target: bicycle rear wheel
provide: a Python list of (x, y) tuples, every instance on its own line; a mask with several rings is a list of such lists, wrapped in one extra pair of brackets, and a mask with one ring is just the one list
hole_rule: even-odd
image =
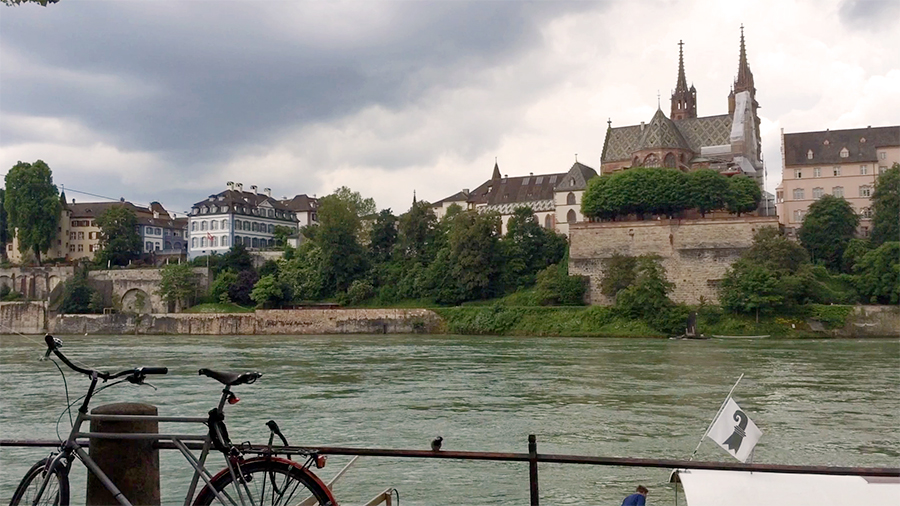
[[(324, 506), (338, 506), (336, 501), (327, 487), (318, 477), (298, 463), (282, 458), (268, 457), (260, 457), (245, 461), (241, 466), (241, 471), (244, 478), (235, 483), (230, 472), (226, 469), (218, 473), (211, 482), (214, 489), (226, 497), (224, 504), (228, 506), (241, 504), (240, 496), (250, 504), (261, 506), (308, 504)], [(194, 506), (222, 505), (208, 484), (200, 492), (194, 502)], [(253, 501), (247, 501), (248, 496)]]
[(35, 502), (44, 478), (47, 474), (46, 467), (49, 459), (42, 459), (33, 466), (22, 479), (10, 502), (10, 506), (26, 505), (55, 506), (69, 506), (69, 483), (66, 473), (57, 467), (49, 472), (51, 477), (40, 499)]

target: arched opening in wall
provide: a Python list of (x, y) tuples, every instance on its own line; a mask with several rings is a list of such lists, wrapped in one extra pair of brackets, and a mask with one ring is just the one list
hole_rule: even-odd
[(566, 204), (569, 205), (576, 205), (576, 197), (574, 193), (573, 192), (569, 192), (566, 198)]
[(121, 302), (122, 312), (142, 314), (152, 313), (152, 306), (150, 297), (143, 289), (134, 288), (127, 291), (123, 296)]
[(664, 167), (669, 168), (675, 168), (676, 166), (676, 159), (674, 154), (672, 153), (667, 153), (664, 159)]
[(544, 228), (548, 229), (552, 229), (553, 228), (553, 224), (552, 215), (548, 213), (545, 217), (544, 224)]
[(572, 224), (576, 223), (577, 218), (576, 214), (574, 210), (569, 210), (567, 214), (567, 223)]
[(644, 158), (643, 163), (643, 167), (660, 167), (660, 160), (658, 156), (654, 153), (650, 153)]
[(632, 167), (640, 167), (640, 161), (638, 157), (636, 156), (635, 156), (632, 162)]

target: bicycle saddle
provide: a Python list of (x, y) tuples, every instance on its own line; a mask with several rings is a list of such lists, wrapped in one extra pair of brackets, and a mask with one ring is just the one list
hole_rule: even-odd
[(253, 384), (262, 374), (258, 372), (248, 372), (240, 373), (216, 371), (204, 368), (199, 370), (197, 374), (206, 376), (216, 380), (225, 385), (232, 386), (243, 384)]

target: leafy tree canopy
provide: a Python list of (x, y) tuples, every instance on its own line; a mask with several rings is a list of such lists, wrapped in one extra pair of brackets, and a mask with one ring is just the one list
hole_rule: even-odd
[(748, 213), (754, 211), (758, 208), (762, 198), (762, 193), (758, 184), (752, 179), (743, 175), (737, 175), (729, 178), (729, 191), (725, 202), (727, 210), (731, 213), (739, 215), (743, 213)]
[(137, 230), (138, 223), (135, 213), (129, 208), (122, 205), (116, 205), (110, 207), (97, 217), (97, 225), (101, 229), (100, 238), (101, 253), (97, 257), (99, 262), (104, 265), (108, 262), (114, 265), (128, 265), (129, 261), (136, 259), (140, 256), (142, 243)]
[(413, 204), (409, 211), (400, 216), (398, 231), (398, 244), (400, 253), (404, 258), (422, 263), (430, 262), (435, 253), (435, 239), (437, 220), (433, 211), (427, 202), (420, 201)]
[(848, 202), (844, 198), (826, 195), (810, 205), (808, 211), (798, 232), (798, 236), (802, 245), (806, 248), (814, 262), (821, 262), (828, 268), (834, 271), (841, 271), (843, 266), (843, 254), (846, 247), (855, 234), (859, 221), (859, 217)]
[(330, 296), (346, 290), (354, 280), (362, 276), (368, 269), (368, 261), (365, 249), (360, 244), (358, 239), (361, 223), (357, 208), (354, 203), (335, 194), (322, 198), (318, 209), (319, 223), (313, 240), (320, 251), (322, 262), (319, 266), (322, 270), (323, 296)]
[(879, 175), (872, 198), (873, 206), (873, 229), (871, 239), (874, 245), (878, 246), (887, 241), (895, 241), (900, 239), (900, 164), (894, 163), (892, 167), (883, 174)]
[(48, 251), (56, 234), (61, 211), (61, 205), (57, 188), (53, 183), (51, 170), (45, 162), (38, 160), (32, 164), (20, 161), (7, 172), (5, 180), (6, 187), (4, 203), (7, 214), (9, 234), (18, 233), (20, 252), (32, 251), (40, 264), (41, 253)]
[(758, 322), (760, 312), (767, 312), (781, 305), (785, 302), (784, 294), (775, 275), (764, 266), (755, 263), (744, 258), (736, 262), (728, 272), (723, 280), (719, 290), (720, 300), (724, 308), (734, 312), (755, 313)]
[(161, 271), (161, 278), (158, 293), (166, 302), (176, 306), (176, 311), (189, 306), (196, 295), (198, 284), (197, 277), (188, 263), (182, 263), (178, 264), (169, 264), (163, 267)]
[(688, 180), (687, 185), (690, 202), (690, 207), (696, 208), (703, 216), (709, 212), (725, 208), (726, 200), (729, 194), (731, 188), (728, 178), (717, 171), (710, 169), (702, 169), (688, 173)]
[(338, 199), (346, 203), (355, 214), (359, 217), (374, 215), (377, 209), (375, 201), (371, 198), (363, 198), (360, 193), (353, 191), (348, 187), (342, 186), (334, 191), (330, 196)]
[(872, 303), (889, 304), (895, 305), (900, 303), (900, 241), (888, 241), (862, 256), (853, 269), (857, 274), (857, 286), (860, 293)]
[(377, 216), (370, 232), (370, 240), (369, 247), (372, 257), (375, 262), (385, 262), (389, 260), (397, 240), (398, 235), (397, 226), (397, 217), (392, 214), (391, 209), (387, 208), (379, 212)]

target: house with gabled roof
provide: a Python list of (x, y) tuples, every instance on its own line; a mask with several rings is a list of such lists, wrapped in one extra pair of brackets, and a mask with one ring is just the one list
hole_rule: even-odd
[(517, 208), (529, 206), (542, 226), (564, 234), (568, 233), (568, 224), (583, 220), (580, 209), (581, 199), (589, 179), (597, 175), (595, 170), (577, 161), (567, 172), (509, 177), (500, 173), (499, 165), (496, 161), (491, 178), (472, 190), (464, 189), (431, 205), (438, 219), (443, 217), (451, 205), (458, 205), (464, 209), (474, 209), (482, 211), (496, 211), (502, 218), (502, 233), (506, 232), (509, 219)]

